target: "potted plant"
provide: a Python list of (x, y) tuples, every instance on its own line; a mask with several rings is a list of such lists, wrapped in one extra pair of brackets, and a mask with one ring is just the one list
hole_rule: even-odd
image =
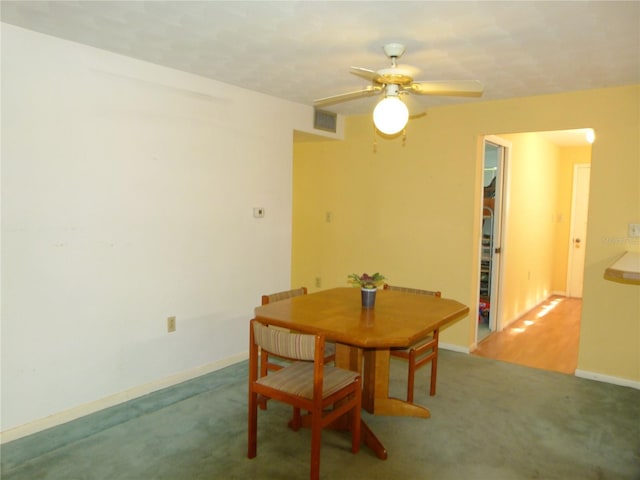
[(361, 290), (362, 308), (370, 308), (374, 307), (377, 288), (385, 279), (385, 277), (377, 272), (375, 274), (371, 275), (364, 273), (360, 275), (354, 273), (348, 276), (348, 281), (354, 286), (359, 286)]

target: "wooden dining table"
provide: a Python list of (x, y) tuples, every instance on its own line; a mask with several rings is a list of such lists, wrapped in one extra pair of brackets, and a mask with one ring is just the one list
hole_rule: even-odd
[[(389, 377), (390, 349), (406, 347), (430, 335), (436, 330), (468, 316), (469, 308), (461, 303), (450, 299), (391, 290), (378, 290), (374, 307), (366, 309), (361, 306), (360, 290), (356, 288), (334, 288), (255, 307), (255, 317), (258, 321), (304, 333), (325, 335), (326, 340), (336, 342), (336, 366), (362, 372), (363, 381), (362, 407), (370, 413), (378, 415), (401, 415), (428, 418), (431, 414), (427, 407), (389, 396)], [(362, 440), (381, 458), (387, 458), (386, 449), (366, 424), (362, 422)]]

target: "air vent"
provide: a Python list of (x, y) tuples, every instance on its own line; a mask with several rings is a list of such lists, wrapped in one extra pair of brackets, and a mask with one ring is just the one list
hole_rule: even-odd
[(337, 127), (337, 114), (332, 112), (314, 109), (314, 128), (317, 129), (326, 131), (336, 133)]

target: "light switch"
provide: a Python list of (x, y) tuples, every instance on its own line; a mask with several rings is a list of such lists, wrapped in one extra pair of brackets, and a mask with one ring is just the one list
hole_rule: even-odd
[(253, 210), (253, 216), (256, 218), (263, 218), (265, 214), (265, 209), (262, 207), (254, 207)]

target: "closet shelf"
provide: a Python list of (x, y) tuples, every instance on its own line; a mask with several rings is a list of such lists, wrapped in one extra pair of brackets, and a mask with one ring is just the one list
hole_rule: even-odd
[(609, 280), (623, 283), (640, 285), (640, 252), (627, 252), (618, 259), (618, 260), (605, 270), (604, 277)]

